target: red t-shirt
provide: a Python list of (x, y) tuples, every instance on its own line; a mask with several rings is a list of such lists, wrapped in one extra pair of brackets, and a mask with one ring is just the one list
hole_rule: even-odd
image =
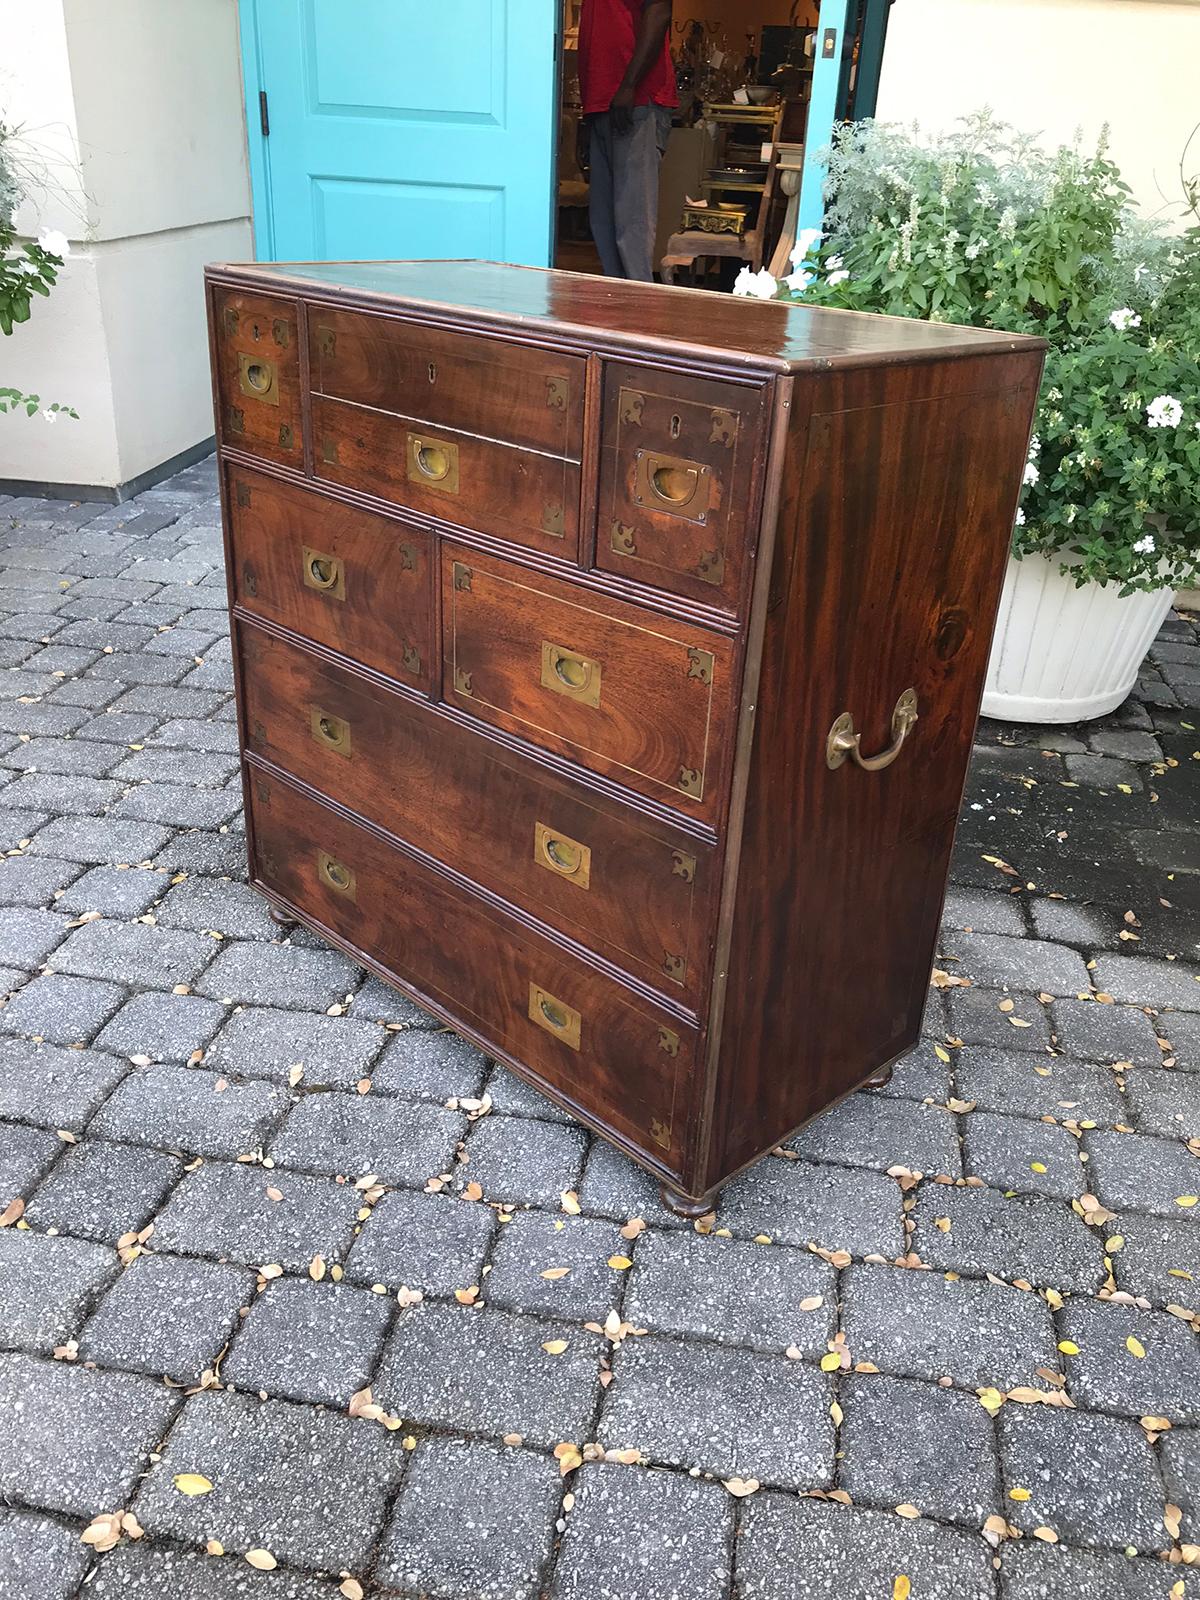
[[(578, 36), (578, 70), (584, 114), (607, 111), (633, 56), (637, 32), (645, 0), (584, 0)], [(668, 28), (664, 37), (661, 51), (636, 88), (634, 104), (677, 105), (675, 73), (670, 51)]]

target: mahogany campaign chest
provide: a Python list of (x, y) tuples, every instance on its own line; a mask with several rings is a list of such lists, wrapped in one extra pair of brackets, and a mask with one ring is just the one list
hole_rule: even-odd
[(916, 1044), (1042, 361), (1042, 342), (1024, 337), (476, 262), (230, 265), (208, 269), (207, 285), (251, 878), (275, 907), (354, 955), (650, 1169), (677, 1210), (706, 1210), (718, 1185)]

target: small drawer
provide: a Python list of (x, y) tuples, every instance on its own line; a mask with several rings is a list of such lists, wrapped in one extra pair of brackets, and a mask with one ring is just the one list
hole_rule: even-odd
[(745, 386), (616, 363), (606, 365), (603, 393), (596, 566), (735, 613), (741, 609), (750, 545), (755, 527), (768, 412), (768, 388)]
[(694, 1068), (697, 1036), (686, 1024), (554, 944), (491, 908), (383, 839), (273, 775), (251, 768), (249, 787), (253, 877), (298, 911), (475, 1029), (483, 1045), (516, 1059), (593, 1121), (621, 1133), (662, 1169), (679, 1174), (686, 1153), (688, 1082)]
[(474, 336), (332, 307), (315, 307), (310, 316), (310, 380), (314, 392), (424, 421), (431, 430), (463, 430), (521, 447), (579, 459), (582, 439), (585, 360), (527, 345)]
[(289, 485), (237, 466), (227, 467), (232, 586), (236, 602), (255, 614), (285, 626), (407, 684), (429, 691), (432, 671), (432, 583), (428, 535), (401, 522), (346, 505), (310, 489)]
[(288, 642), (239, 621), (234, 633), (243, 672), (244, 711), (250, 749), (639, 978), (697, 1011), (705, 991), (719, 866), (713, 849), (570, 781), (554, 778), (532, 762), (453, 720)]
[(316, 395), (312, 401), (316, 478), (366, 492), (402, 507), (574, 561), (578, 554), (580, 471), (579, 460), (531, 451), (488, 437)]
[(731, 640), (460, 548), (445, 546), (442, 554), (444, 698), (461, 709), (714, 825), (720, 820), (734, 705), (733, 646)]
[(300, 470), (304, 467), (299, 366), (297, 304), (238, 290), (216, 291), (214, 313), (220, 438), (224, 444)]

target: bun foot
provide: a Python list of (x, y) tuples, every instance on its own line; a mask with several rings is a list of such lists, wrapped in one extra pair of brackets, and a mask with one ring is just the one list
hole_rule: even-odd
[(862, 1087), (870, 1089), (876, 1089), (886, 1087), (890, 1082), (894, 1072), (894, 1062), (881, 1069), (865, 1081)]
[(695, 1220), (713, 1212), (716, 1205), (716, 1190), (710, 1191), (704, 1196), (698, 1199), (680, 1194), (661, 1184), (660, 1189), (660, 1199), (665, 1208), (677, 1216), (691, 1220)]
[(295, 919), (272, 904), (267, 905), (268, 914), (274, 922), (283, 927), (291, 927), (295, 925)]

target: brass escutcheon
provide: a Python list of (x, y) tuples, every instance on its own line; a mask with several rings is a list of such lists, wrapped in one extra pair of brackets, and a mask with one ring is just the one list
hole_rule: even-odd
[(349, 723), (344, 719), (327, 712), (317, 706), (311, 706), (310, 711), (310, 731), (315, 741), (326, 750), (344, 757), (351, 756), (351, 731)]
[(576, 701), (594, 708), (600, 705), (602, 667), (599, 662), (549, 641), (542, 641), (541, 685)]
[(852, 713), (842, 713), (834, 722), (827, 736), (825, 748), (827, 766), (833, 771), (841, 766), (848, 758), (865, 771), (880, 771), (894, 762), (918, 718), (918, 701), (915, 689), (909, 688), (901, 694), (894, 707), (891, 722), (892, 743), (877, 755), (870, 757), (862, 756), (860, 744), (861, 735), (856, 730)]
[(306, 586), (340, 600), (345, 600), (345, 574), (342, 559), (302, 546), (302, 578)]
[(317, 850), (318, 874), (322, 882), (339, 894), (356, 901), (356, 875), (351, 869), (324, 850)]
[(455, 494), (459, 493), (459, 452), (457, 443), (409, 432), (406, 436), (407, 475), (410, 481), (439, 492)]
[(693, 882), (695, 878), (697, 861), (695, 855), (677, 849), (672, 851), (672, 873), (682, 878), (687, 882)]
[(575, 1050), (579, 1050), (581, 1034), (581, 1015), (579, 1011), (559, 1000), (539, 985), (531, 981), (529, 985), (528, 1015), (534, 1023)]
[(546, 392), (546, 404), (548, 408), (562, 411), (566, 409), (568, 398), (568, 379), (561, 377), (547, 376), (545, 380)]
[(703, 772), (699, 769), (693, 769), (685, 766), (681, 768), (678, 781), (678, 787), (684, 793), (697, 799), (701, 796), (703, 788)]
[(703, 524), (707, 519), (711, 490), (711, 470), (707, 465), (691, 460), (640, 450), (636, 454), (634, 497), (637, 502), (655, 511)]
[(651, 1136), (655, 1143), (665, 1150), (670, 1150), (672, 1141), (670, 1128), (659, 1119), (652, 1119), (650, 1125)]
[(714, 657), (712, 653), (695, 647), (688, 647), (688, 678), (698, 680), (705, 684), (711, 684), (713, 675)]
[(276, 367), (274, 362), (257, 353), (238, 352), (239, 386), (243, 394), (271, 405), (279, 405)]
[(680, 1037), (677, 1032), (663, 1025), (658, 1026), (658, 1043), (661, 1050), (673, 1057), (678, 1056), (680, 1044)]
[(535, 861), (541, 866), (586, 890), (590, 885), (591, 849), (537, 820), (535, 824), (533, 853)]

